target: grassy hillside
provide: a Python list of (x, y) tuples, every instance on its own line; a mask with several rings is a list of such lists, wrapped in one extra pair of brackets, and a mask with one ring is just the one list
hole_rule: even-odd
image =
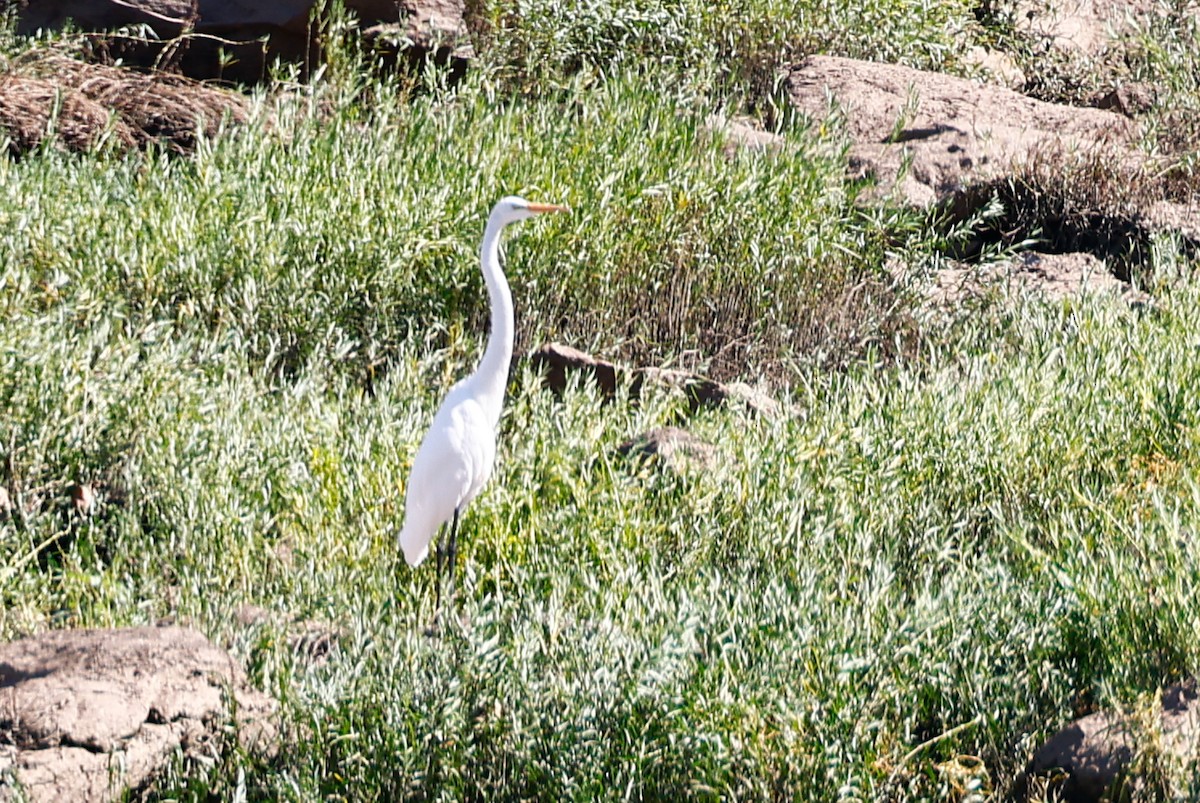
[[(954, 70), (971, 44), (1012, 34), (963, 3), (825, 3), (809, 15), (774, 0), (748, 4), (530, 1), (477, 8), (481, 63), (461, 87), (383, 80), (342, 52), (315, 86), (261, 94), (259, 122), (188, 156), (40, 151), (0, 167), (0, 478), (22, 507), (0, 519), (0, 637), (59, 627), (188, 622), (234, 650), (257, 684), (282, 700), (288, 748), (270, 761), (232, 752), (183, 767), (152, 796), (160, 800), (599, 799), (981, 800), (1005, 789), (1039, 742), (1079, 713), (1121, 704), (1149, 711), (1155, 690), (1200, 669), (1200, 450), (1200, 288), (1189, 261), (1165, 238), (1145, 272), (1157, 303), (1139, 311), (1107, 296), (1056, 303), (1000, 295), (934, 314), (883, 268), (889, 255), (928, 269), (940, 264), (947, 234), (913, 211), (865, 207), (844, 177), (839, 132), (792, 117), (775, 101), (764, 67), (836, 34), (844, 52)], [(433, 565), (410, 571), (395, 546), (406, 474), (428, 421), (449, 384), (475, 364), (488, 316), (475, 252), (489, 204), (508, 192), (572, 205), (572, 215), (522, 224), (507, 246), (523, 350), (550, 336), (634, 362), (699, 366), (721, 376), (768, 377), (786, 412), (772, 420), (735, 408), (704, 412), (687, 425), (719, 450), (715, 466), (677, 469), (617, 457), (622, 440), (680, 417), (684, 401), (664, 390), (638, 405), (604, 404), (588, 386), (555, 400), (520, 366), (509, 391), (496, 476), (464, 520), (459, 613), (436, 639), (423, 633), (433, 613)], [(727, 156), (704, 122), (713, 111), (751, 111), (788, 138), (785, 152)], [(1195, 102), (1185, 50), (1168, 43), (1141, 62), (1148, 77), (1174, 76), (1163, 103)], [(1196, 779), (1148, 756), (1153, 795), (1197, 796)], [(336, 634), (336, 649), (315, 660), (292, 636), (308, 626)], [(95, 512), (81, 516), (70, 493), (77, 482), (98, 490)], [(6, 37), (7, 58), (39, 44)], [(270, 612), (247, 625), (244, 605)]]

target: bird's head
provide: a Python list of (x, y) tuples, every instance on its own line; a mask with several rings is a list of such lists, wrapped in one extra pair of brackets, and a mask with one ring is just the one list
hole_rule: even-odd
[(517, 196), (508, 196), (503, 198), (496, 204), (491, 213), (493, 217), (499, 217), (505, 224), (527, 219), (536, 215), (553, 212), (563, 212), (568, 211), (566, 206), (542, 203), (534, 203)]

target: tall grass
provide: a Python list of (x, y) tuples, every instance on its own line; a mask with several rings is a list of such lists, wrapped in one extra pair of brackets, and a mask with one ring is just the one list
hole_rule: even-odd
[[(312, 357), (348, 364), (361, 374), (378, 367), (399, 343), (438, 324), (481, 329), (488, 313), (474, 249), (490, 201), (509, 191), (570, 203), (572, 217), (525, 231), (510, 246), (523, 344), (542, 337), (568, 338), (585, 345), (627, 345), (626, 357), (659, 362), (685, 350), (714, 355), (722, 341), (738, 348), (734, 368), (758, 361), (793, 359), (815, 343), (801, 322), (826, 304), (829, 289), (860, 282), (883, 233), (865, 230), (840, 182), (836, 147), (798, 131), (787, 154), (726, 158), (719, 134), (705, 131), (706, 110), (631, 81), (616, 81), (578, 95), (565, 113), (557, 101), (496, 102), (486, 85), (462, 89), (451, 102), (426, 96), (399, 107), (399, 98), (381, 90), (375, 109), (345, 111), (322, 123), (296, 113), (295, 104), (278, 107), (270, 134), (246, 134), (200, 150), (193, 160), (83, 160), (53, 156), (0, 167), (13, 204), (0, 216), (12, 307), (39, 300), (52, 285), (57, 303), (107, 315), (113, 303), (140, 321), (168, 319), (188, 331), (231, 332), (270, 371), (292, 371)], [(853, 329), (861, 342), (887, 331), (890, 300), (881, 288), (876, 306)], [(723, 299), (718, 309), (699, 302), (702, 296)]]
[(652, 66), (652, 74), (667, 65), (683, 83), (708, 84), (742, 97), (759, 95), (771, 87), (777, 69), (814, 52), (900, 62), (922, 67), (938, 67), (953, 63), (965, 50), (968, 37), (977, 29), (971, 3), (918, 0), (876, 0), (854, 3), (840, 1), (800, 4), (778, 0), (752, 0), (740, 3), (707, 3), (694, 0), (521, 0), (515, 3), (478, 3), (474, 15), (483, 59), (534, 92), (561, 85), (573, 75), (591, 79)]
[[(239, 640), (247, 637), (228, 612), (241, 599), (333, 622), (344, 630), (340, 650), (324, 667), (306, 668), (266, 638), (244, 648), (262, 681), (285, 697), (302, 736), (300, 749), (253, 776), (262, 797), (401, 797), (673, 798), (713, 796), (919, 800), (949, 797), (951, 768), (971, 765), (980, 790), (1002, 790), (1035, 743), (1079, 710), (1128, 702), (1197, 668), (1199, 553), (1190, 532), (1196, 515), (1195, 410), (1172, 400), (1200, 367), (1183, 334), (1196, 325), (1194, 288), (1173, 295), (1160, 315), (1140, 319), (1106, 301), (1069, 309), (1024, 308), (1015, 343), (977, 351), (939, 350), (925, 367), (824, 378), (799, 396), (786, 419), (772, 422), (733, 411), (708, 415), (694, 424), (723, 454), (718, 469), (701, 473), (625, 464), (613, 454), (628, 434), (670, 417), (677, 401), (655, 396), (640, 411), (602, 404), (588, 391), (556, 403), (527, 381), (505, 416), (503, 461), (494, 488), (469, 515), (461, 617), (437, 640), (423, 635), (432, 604), (429, 573), (407, 571), (392, 552), (384, 464), (400, 465), (419, 433), (399, 405), (427, 395), (396, 373), (375, 399), (349, 401), (326, 389), (353, 413), (322, 427), (321, 404), (285, 405), (292, 427), (253, 424), (249, 464), (295, 459), (292, 484), (277, 479), (279, 535), (259, 524), (210, 553), (175, 557), (181, 576), (178, 609)], [(248, 429), (213, 421), (216, 455), (235, 448)], [(227, 508), (238, 493), (232, 478), (205, 488)], [(212, 605), (212, 580), (232, 575), (253, 581), (222, 588), (225, 598)], [(141, 544), (150, 565), (161, 559), (162, 541)], [(231, 769), (206, 776), (205, 784), (233, 784)], [(285, 570), (277, 553), (282, 542), (290, 544)]]
[[(270, 760), (234, 752), (175, 769), (151, 795), (160, 799), (610, 799), (977, 800), (1003, 791), (1039, 741), (1082, 710), (1134, 703), (1200, 667), (1197, 411), (1188, 394), (1200, 379), (1200, 291), (1184, 258), (1162, 243), (1157, 257), (1176, 265), (1148, 313), (1099, 297), (1052, 304), (1016, 299), (935, 325), (877, 278), (886, 247), (931, 248), (938, 238), (907, 212), (863, 212), (842, 179), (837, 143), (784, 119), (785, 150), (725, 157), (719, 136), (702, 130), (712, 101), (690, 84), (666, 91), (639, 70), (614, 69), (610, 79), (520, 98), (485, 75), (451, 93), (410, 97), (380, 82), (329, 98), (320, 91), (261, 100), (272, 121), (202, 147), (193, 159), (42, 151), (0, 167), (0, 478), (21, 507), (0, 520), (0, 633), (6, 638), (51, 627), (183, 621), (230, 647), (257, 684), (282, 699), (286, 749)], [(509, 191), (572, 205), (574, 214), (522, 227), (507, 249), (524, 344), (550, 335), (636, 360), (684, 360), (693, 351), (727, 371), (776, 366), (785, 414), (769, 419), (734, 408), (705, 412), (687, 425), (718, 450), (712, 466), (677, 469), (616, 456), (624, 439), (682, 416), (682, 399), (651, 389), (639, 405), (606, 404), (587, 386), (555, 400), (520, 368), (503, 421), (497, 476), (464, 520), (460, 601), (440, 638), (424, 635), (433, 609), (432, 568), (407, 569), (394, 546), (407, 468), (440, 396), (478, 354), (486, 313), (474, 250), (488, 204)], [(337, 634), (337, 648), (317, 662), (291, 646), (292, 623), (314, 623)], [(1157, 792), (1195, 797), (1195, 776), (1161, 770)], [(98, 489), (98, 509), (84, 516), (70, 502), (73, 482)], [(900, 358), (884, 347), (900, 326), (924, 326)], [(253, 625), (236, 614), (249, 603), (276, 615)]]

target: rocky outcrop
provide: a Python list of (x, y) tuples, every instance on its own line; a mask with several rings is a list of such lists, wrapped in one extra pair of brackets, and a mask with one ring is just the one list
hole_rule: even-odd
[(704, 470), (714, 468), (718, 456), (715, 447), (693, 434), (679, 427), (667, 426), (652, 429), (621, 444), (616, 451), (622, 457), (644, 460), (653, 458), (663, 462), (677, 472), (681, 473), (691, 466)]
[[(1179, 193), (1160, 177), (1171, 175), (1170, 165), (1147, 156), (1136, 118), (1139, 101), (1132, 89), (1114, 93), (1107, 110), (1043, 102), (999, 86), (893, 65), (814, 55), (794, 67), (787, 76), (786, 87), (792, 104), (815, 121), (838, 120), (848, 139), (847, 168), (850, 176), (869, 181), (863, 199), (894, 202), (913, 207), (937, 207), (951, 226), (972, 221), (965, 237), (957, 235), (947, 252), (956, 259), (973, 260), (1001, 247), (1040, 252), (1047, 258), (1015, 261), (1005, 275), (1020, 284), (1053, 297), (1088, 289), (1116, 289), (1121, 295), (1136, 296), (1127, 283), (1151, 255), (1156, 237), (1177, 235), (1188, 254), (1200, 250), (1200, 205), (1176, 200)], [(961, 276), (954, 269), (935, 279), (932, 296), (953, 297)]]
[(894, 194), (901, 201), (922, 207), (942, 200), (967, 186), (1011, 173), (1034, 153), (1052, 150), (1075, 154), (1103, 149), (1118, 158), (1137, 159), (1134, 144), (1139, 131), (1127, 117), (1108, 111), (1078, 108), (1035, 100), (1008, 89), (907, 67), (814, 55), (791, 70), (785, 83), (792, 105), (820, 121), (833, 114), (842, 118), (851, 141), (849, 156), (851, 169), (860, 177), (875, 179), (881, 192)]
[[(1018, 255), (1007, 261), (984, 266), (959, 263), (937, 271), (926, 288), (926, 296), (933, 305), (952, 307), (969, 298), (983, 296), (993, 292), (1036, 293), (1048, 299), (1064, 299), (1087, 294), (1111, 294), (1123, 299), (1133, 308), (1152, 305), (1152, 298), (1112, 274), (1101, 260), (1089, 253), (1044, 254), (1030, 251)], [(900, 271), (897, 278), (903, 281), (908, 278)]]
[(560, 396), (574, 378), (595, 382), (602, 397), (607, 401), (614, 400), (622, 383), (628, 383), (630, 399), (639, 399), (646, 385), (679, 390), (686, 398), (689, 414), (704, 408), (720, 407), (733, 403), (741, 403), (752, 413), (772, 417), (778, 414), (780, 405), (763, 391), (741, 382), (723, 383), (686, 371), (656, 367), (628, 368), (598, 359), (575, 348), (555, 343), (547, 343), (532, 353), (528, 359), (532, 368), (542, 374), (544, 387)]
[(1050, 47), (1092, 58), (1100, 57), (1112, 44), (1114, 37), (1125, 33), (1150, 16), (1155, 10), (1154, 0), (1017, 0), (1013, 16), (1017, 31), (1043, 41)]
[(569, 385), (572, 376), (595, 382), (603, 398), (609, 401), (616, 397), (619, 368), (614, 364), (600, 359), (567, 345), (556, 343), (546, 343), (531, 354), (528, 359), (531, 367), (542, 375), (545, 387), (556, 395), (561, 395)]
[(723, 383), (686, 371), (654, 367), (636, 369), (631, 387), (631, 396), (638, 398), (646, 385), (675, 389), (682, 392), (688, 404), (688, 413), (694, 413), (702, 409), (722, 407), (736, 402), (743, 404), (748, 411), (771, 418), (779, 413), (778, 403), (763, 392), (744, 382)]
[(243, 747), (271, 753), (275, 751), (275, 702), (250, 686), (238, 663), (196, 631), (176, 627), (55, 631), (0, 646), (0, 800), (92, 803), (121, 799), (127, 790), (143, 788), (178, 754), (198, 756), (220, 750), (231, 729)]

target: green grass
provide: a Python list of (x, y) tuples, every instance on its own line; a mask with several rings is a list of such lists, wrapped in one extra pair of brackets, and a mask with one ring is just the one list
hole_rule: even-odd
[(514, 3), (482, 3), (475, 17), (485, 61), (534, 92), (558, 86), (569, 76), (591, 79), (653, 64), (652, 73), (666, 65), (700, 86), (715, 81), (731, 92), (753, 94), (769, 88), (778, 65), (815, 53), (902, 62), (921, 67), (947, 66), (965, 51), (967, 39), (978, 31), (970, 3), (961, 1), (881, 0), (798, 4), (781, 0), (707, 3), (696, 0), (520, 0)]
[[(36, 153), (0, 167), (0, 478), (28, 509), (0, 521), (0, 635), (7, 638), (52, 627), (128, 625), (175, 619), (229, 646), (257, 684), (281, 700), (287, 747), (270, 762), (231, 749), (214, 764), (179, 765), (154, 794), (157, 799), (608, 799), (975, 800), (1003, 792), (1039, 742), (1083, 710), (1145, 703), (1153, 691), (1200, 669), (1198, 418), (1200, 284), (1169, 242), (1159, 243), (1155, 307), (1140, 313), (1113, 299), (983, 301), (945, 320), (922, 313), (910, 288), (892, 288), (881, 267), (890, 250), (916, 266), (936, 260), (942, 234), (912, 212), (862, 209), (843, 179), (838, 139), (779, 114), (785, 152), (727, 157), (702, 123), (730, 90), (663, 82), (677, 64), (656, 71), (572, 40), (541, 92), (513, 95), (511, 77), (529, 65), (510, 52), (454, 92), (408, 93), (361, 76), (261, 101), (273, 122), (203, 146), (195, 156)], [(714, 468), (678, 470), (618, 458), (621, 441), (681, 416), (683, 399), (655, 390), (638, 405), (605, 404), (586, 386), (555, 400), (520, 366), (509, 391), (496, 476), (464, 520), (459, 610), (438, 639), (423, 633), (433, 613), (433, 566), (409, 570), (395, 546), (407, 469), (441, 394), (475, 362), (487, 317), (475, 251), (489, 203), (509, 191), (571, 204), (574, 212), (514, 229), (507, 251), (524, 349), (549, 336), (638, 362), (699, 364), (725, 376), (771, 373), (785, 413), (772, 419), (734, 408), (705, 412), (686, 424), (719, 450)], [(903, 17), (890, 4), (853, 22), (920, 62), (922, 31), (943, 31), (960, 6), (936, 3), (936, 15)], [(553, 7), (528, 2), (490, 23), (536, 55)], [(696, 37), (686, 4), (642, 3), (644, 36)], [(340, 634), (328, 660), (312, 663), (290, 646), (291, 622), (318, 622)], [(78, 481), (100, 488), (100, 507), (86, 520), (73, 512), (68, 487)], [(1195, 797), (1195, 781), (1158, 767), (1153, 792)], [(237, 621), (241, 605), (261, 605), (279, 618), (256, 626)], [(771, 20), (788, 9), (762, 2), (746, 20)], [(578, 4), (563, 26), (598, 24)]]
[[(373, 111), (350, 106), (323, 123), (297, 113), (294, 101), (276, 109), (272, 135), (246, 135), (203, 150), (190, 160), (80, 160), (55, 156), (2, 167), (12, 204), (0, 214), (0, 240), (13, 271), (5, 301), (12, 308), (51, 303), (108, 315), (114, 303), (136, 321), (169, 320), (182, 329), (233, 333), (269, 372), (292, 372), (314, 357), (364, 373), (379, 368), (398, 345), (436, 326), (483, 328), (488, 310), (474, 254), (482, 218), (491, 201), (510, 191), (573, 205), (571, 217), (521, 232), (510, 248), (524, 344), (549, 336), (600, 346), (637, 361), (662, 361), (689, 350), (712, 355), (732, 343), (732, 366), (797, 357), (813, 345), (814, 334), (791, 323), (832, 306), (830, 290), (876, 274), (885, 231), (866, 224), (841, 183), (837, 144), (814, 137), (798, 123), (787, 156), (724, 157), (720, 137), (704, 131), (708, 109), (630, 79), (581, 92), (566, 115), (557, 101), (497, 104), (486, 86), (465, 88), (452, 103), (424, 96), (401, 108), (399, 96), (381, 88)], [(896, 328), (883, 288), (851, 333), (864, 341)], [(691, 289), (722, 304), (656, 305), (657, 294), (686, 295)], [(614, 327), (610, 309), (622, 310)]]

